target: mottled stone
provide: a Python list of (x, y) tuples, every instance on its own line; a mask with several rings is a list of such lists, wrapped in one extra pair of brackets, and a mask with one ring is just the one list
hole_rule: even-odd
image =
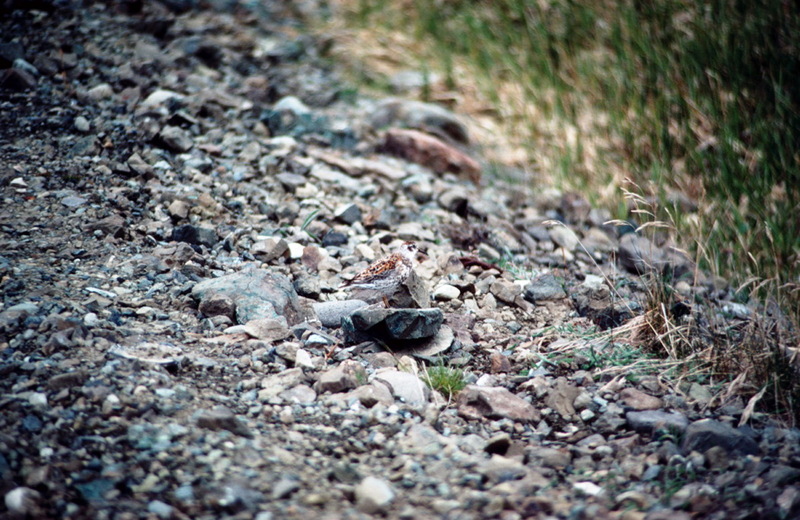
[(663, 404), (660, 398), (652, 396), (634, 388), (625, 388), (620, 393), (620, 398), (624, 403), (628, 407), (638, 411), (645, 410), (653, 410), (661, 408)]
[(236, 303), (236, 318), (239, 323), (243, 324), (253, 319), (268, 317), (276, 318), (281, 317), (285, 318), (289, 326), (302, 321), (303, 313), (291, 282), (285, 275), (260, 269), (247, 269), (237, 273), (203, 281), (195, 285), (192, 290), (192, 296), (201, 301), (210, 296), (221, 294), (229, 297)]
[(469, 385), (459, 393), (457, 401), (459, 414), (469, 419), (477, 419), (483, 417), (494, 419), (506, 418), (523, 422), (537, 422), (540, 418), (540, 414), (531, 404), (501, 387), (485, 387)]
[(226, 430), (243, 437), (252, 438), (253, 434), (245, 424), (237, 418), (235, 414), (229, 409), (223, 406), (218, 406), (210, 410), (202, 410), (196, 415), (195, 420), (198, 426), (214, 430)]

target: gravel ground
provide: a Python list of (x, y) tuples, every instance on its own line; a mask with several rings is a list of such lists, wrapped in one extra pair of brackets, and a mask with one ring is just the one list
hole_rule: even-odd
[[(674, 273), (683, 304), (669, 310), (684, 321), (711, 315), (731, 329), (752, 324), (759, 309), (737, 302), (726, 282), (703, 274), (666, 244), (603, 224), (611, 217), (579, 196), (490, 179), (459, 115), (423, 102), (355, 96), (297, 17), (307, 5), (291, 2), (65, 2), (5, 0), (0, 5), (0, 480), (1, 518), (427, 518), (714, 519), (800, 517), (800, 432), (765, 414), (751, 415), (742, 396), (700, 379), (670, 380), (666, 366), (648, 358), (635, 366), (628, 347), (646, 309), (647, 291), (641, 276), (654, 269)], [(408, 239), (424, 249), (413, 276), (383, 310), (379, 295), (342, 291), (340, 285)], [(452, 394), (426, 374), (428, 366), (449, 367), (466, 387)]]

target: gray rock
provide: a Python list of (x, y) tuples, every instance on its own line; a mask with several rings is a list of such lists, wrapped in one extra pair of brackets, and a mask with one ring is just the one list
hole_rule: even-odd
[(575, 232), (571, 229), (562, 225), (558, 225), (551, 227), (548, 231), (549, 237), (554, 243), (568, 251), (575, 251), (580, 241)]
[(26, 70), (14, 68), (3, 70), (0, 74), (0, 83), (7, 89), (19, 91), (25, 91), (34, 89), (37, 84), (37, 80), (35, 76)]
[(23, 59), (25, 56), (25, 48), (18, 42), (0, 42), (0, 68), (10, 68), (17, 59)]
[(289, 403), (308, 404), (315, 402), (318, 394), (312, 388), (306, 385), (298, 385), (294, 387), (284, 391), (278, 394), (281, 399)]
[(287, 338), (292, 335), (291, 330), (286, 326), (285, 321), (271, 318), (258, 318), (253, 320), (248, 321), (243, 327), (244, 332), (255, 338), (265, 341), (274, 341)]
[(368, 476), (361, 481), (355, 488), (356, 507), (362, 512), (368, 514), (373, 514), (385, 512), (395, 498), (395, 494), (389, 483), (382, 479), (370, 476)]
[(352, 299), (354, 300), (347, 300), (312, 303), (312, 307), (323, 326), (328, 327), (340, 327), (342, 318), (351, 316), (357, 310), (368, 306), (368, 303), (362, 300)]
[(87, 91), (87, 95), (90, 100), (97, 101), (106, 99), (114, 95), (114, 91), (112, 87), (107, 83), (101, 83), (92, 88)]
[(535, 467), (544, 467), (556, 469), (563, 469), (570, 465), (572, 459), (572, 455), (568, 449), (559, 449), (542, 446), (530, 446), (525, 449), (525, 454), (529, 464)]
[(192, 149), (194, 144), (192, 138), (186, 131), (179, 127), (171, 126), (165, 126), (158, 135), (156, 141), (159, 145), (170, 151), (178, 153), (185, 153)]
[(77, 116), (74, 121), (73, 125), (74, 125), (75, 129), (82, 133), (87, 133), (90, 131), (91, 127), (90, 123), (85, 117), (81, 116)]
[(420, 241), (426, 240), (431, 241), (435, 240), (435, 236), (429, 228), (418, 222), (405, 222), (397, 226), (396, 231), (398, 237), (403, 240)]
[(234, 301), (236, 306), (236, 318), (238, 323), (243, 324), (254, 319), (268, 317), (274, 318), (283, 317), (290, 326), (302, 321), (303, 313), (296, 293), (289, 279), (284, 275), (260, 269), (247, 269), (237, 273), (203, 281), (196, 284), (192, 289), (192, 296), (201, 302), (212, 295), (225, 294)]
[(185, 219), (189, 216), (189, 205), (185, 201), (178, 199), (174, 199), (170, 204), (167, 209), (168, 212), (173, 219), (174, 222)]
[(438, 105), (411, 100), (389, 98), (379, 103), (369, 116), (370, 125), (378, 129), (391, 126), (403, 126), (423, 130), (438, 136), (448, 138), (460, 143), (468, 144), (469, 140), (467, 129), (457, 116), (450, 111)]
[(164, 519), (168, 519), (172, 517), (173, 513), (173, 507), (166, 503), (159, 500), (154, 500), (149, 502), (147, 508), (148, 512), (152, 513), (160, 518)]
[(304, 185), (308, 182), (307, 178), (301, 175), (293, 173), (287, 172), (280, 172), (275, 177), (283, 186), (289, 190), (293, 191), (300, 187)]
[(459, 414), (468, 419), (476, 419), (480, 418), (499, 419), (506, 418), (523, 422), (539, 422), (541, 415), (531, 404), (502, 387), (486, 387), (469, 385), (458, 394), (457, 402)]
[(434, 337), (423, 341), (407, 349), (408, 354), (434, 362), (434, 357), (449, 349), (452, 345), (455, 338), (454, 332), (449, 326), (443, 325), (437, 332)]
[(56, 375), (50, 378), (47, 385), (48, 389), (53, 390), (58, 390), (80, 386), (82, 386), (89, 377), (89, 372), (85, 369), (81, 369), (74, 371)]
[(427, 285), (413, 270), (407, 280), (399, 287), (395, 293), (388, 298), (390, 305), (394, 307), (403, 308), (417, 308), (424, 309), (430, 307), (430, 293)]
[(710, 402), (713, 396), (707, 387), (703, 385), (696, 383), (692, 383), (689, 388), (688, 397), (692, 400), (699, 404), (700, 406), (704, 406)]
[(443, 446), (442, 437), (436, 430), (427, 424), (413, 424), (402, 438), (399, 443), (404, 453), (411, 453), (424, 456), (429, 455), (435, 456), (440, 454)]
[(334, 212), (334, 217), (338, 220), (348, 225), (351, 225), (360, 221), (362, 217), (362, 213), (359, 207), (354, 203), (348, 203), (338, 206)]
[(621, 265), (629, 271), (634, 273), (641, 274), (653, 270), (660, 270), (665, 266), (666, 262), (665, 256), (662, 250), (649, 239), (632, 233), (628, 233), (621, 238), (618, 250), (618, 260)]
[(176, 92), (164, 89), (157, 89), (151, 93), (148, 97), (141, 102), (139, 106), (146, 107), (153, 107), (174, 99), (178, 100), (182, 100), (186, 97)]
[(671, 412), (647, 410), (649, 411), (635, 411), (626, 413), (625, 416), (628, 426), (635, 431), (642, 433), (651, 433), (659, 429), (673, 429), (679, 432), (683, 432), (688, 427), (688, 421), (685, 415), (675, 411)]
[(517, 297), (521, 292), (521, 287), (513, 282), (503, 279), (499, 279), (492, 283), (490, 287), (490, 292), (499, 300), (508, 304), (514, 304)]
[(21, 325), (28, 316), (35, 315), (38, 311), (38, 306), (33, 303), (19, 303), (21, 304), (14, 305), (0, 312), (0, 331), (7, 330), (11, 330)]
[(129, 157), (126, 162), (127, 165), (132, 171), (141, 176), (147, 177), (151, 177), (154, 173), (154, 168), (137, 153), (133, 153)]
[(366, 382), (367, 377), (363, 367), (358, 363), (351, 360), (346, 360), (336, 367), (329, 370), (323, 373), (315, 385), (315, 388), (318, 393), (337, 393), (353, 389)]
[(285, 96), (276, 102), (273, 108), (274, 111), (279, 112), (289, 112), (296, 116), (307, 115), (311, 113), (311, 109), (306, 105), (296, 96)]
[(430, 389), (420, 378), (412, 373), (391, 369), (380, 372), (374, 376), (376, 380), (387, 385), (395, 398), (413, 406), (419, 406), (425, 404), (428, 400), (430, 396)]
[(559, 377), (554, 388), (549, 389), (544, 403), (550, 408), (556, 411), (563, 418), (570, 421), (576, 413), (574, 405), (575, 400), (582, 393), (582, 388), (569, 384), (567, 380), (563, 377)]
[(745, 320), (750, 318), (754, 312), (745, 305), (740, 303), (732, 302), (725, 302), (722, 308), (723, 313), (725, 313), (733, 316), (733, 317)]
[(321, 293), (321, 286), (319, 277), (300, 273), (296, 276), (293, 282), (293, 286), (298, 295), (312, 299), (318, 299)]
[(754, 455), (759, 453), (759, 447), (755, 440), (729, 425), (730, 424), (708, 419), (704, 419), (690, 424), (684, 434), (683, 442), (681, 446), (684, 452), (696, 451), (703, 452), (713, 447), (718, 446), (729, 452)]
[(300, 483), (298, 478), (293, 475), (285, 475), (272, 487), (272, 498), (275, 500), (279, 500), (287, 498), (300, 489)]
[(346, 394), (346, 401), (350, 398), (357, 398), (362, 405), (368, 408), (372, 407), (379, 403), (388, 406), (392, 405), (395, 401), (390, 388), (384, 383), (374, 380), (371, 384), (360, 386)]
[(40, 74), (38, 69), (33, 65), (24, 59), (19, 58), (13, 61), (12, 68), (22, 70), (34, 76), (39, 76)]
[(205, 317), (226, 316), (232, 320), (235, 318), (236, 308), (235, 302), (233, 300), (230, 296), (223, 294), (211, 294), (202, 300), (199, 305), (199, 310)]
[(69, 195), (61, 199), (61, 203), (65, 206), (71, 208), (78, 207), (83, 205), (88, 201), (85, 198), (73, 195)]
[(779, 507), (781, 518), (797, 518), (800, 514), (800, 487), (796, 486), (785, 487), (775, 501)]
[(258, 398), (263, 401), (267, 401), (296, 386), (304, 383), (306, 379), (301, 368), (292, 368), (267, 377), (262, 380), (260, 385), (262, 390), (258, 392)]
[(195, 421), (199, 427), (207, 428), (213, 430), (226, 430), (237, 435), (252, 439), (253, 434), (245, 424), (239, 420), (231, 410), (223, 406), (217, 406), (211, 410), (201, 410), (195, 417)]
[(441, 326), (443, 319), (443, 312), (439, 309), (383, 309), (370, 307), (355, 311), (344, 323), (347, 340), (353, 342), (362, 336), (379, 340), (391, 345), (402, 346), (405, 341), (408, 348), (420, 346), (413, 341), (427, 339), (435, 336)]
[(441, 207), (451, 212), (461, 215), (466, 215), (470, 199), (472, 195), (469, 191), (463, 188), (456, 187), (444, 191), (440, 194), (437, 200)]
[(219, 241), (219, 237), (214, 229), (187, 224), (173, 228), (171, 240), (178, 242), (183, 242), (194, 245), (202, 245), (211, 248)]
[(660, 409), (663, 405), (662, 400), (634, 388), (625, 388), (620, 393), (620, 399), (629, 407), (636, 411)]
[(618, 252), (618, 260), (621, 265), (630, 272), (637, 274), (641, 274), (652, 271), (661, 272), (669, 270), (676, 279), (687, 273), (692, 271), (693, 267), (691, 261), (683, 254), (675, 250), (659, 247), (646, 237), (639, 236), (629, 232), (621, 237)]
[(525, 286), (523, 295), (525, 299), (533, 303), (556, 300), (566, 298), (567, 295), (562, 285), (553, 274), (548, 273), (535, 277), (529, 284)]
[(282, 238), (271, 238), (273, 237), (255, 242), (250, 248), (250, 252), (265, 262), (269, 262), (284, 255), (288, 250), (288, 242)]

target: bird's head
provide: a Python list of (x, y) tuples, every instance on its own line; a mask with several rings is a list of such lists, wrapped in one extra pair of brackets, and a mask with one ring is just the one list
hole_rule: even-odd
[(416, 258), (419, 252), (417, 245), (413, 242), (407, 241), (400, 246), (399, 251), (402, 255), (404, 257), (413, 262)]

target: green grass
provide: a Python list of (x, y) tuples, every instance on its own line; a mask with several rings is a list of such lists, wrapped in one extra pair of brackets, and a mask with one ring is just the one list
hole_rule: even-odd
[(466, 386), (466, 382), (463, 371), (443, 365), (435, 365), (427, 368), (426, 372), (422, 378), (430, 388), (439, 392), (446, 398), (450, 400), (460, 391)]

